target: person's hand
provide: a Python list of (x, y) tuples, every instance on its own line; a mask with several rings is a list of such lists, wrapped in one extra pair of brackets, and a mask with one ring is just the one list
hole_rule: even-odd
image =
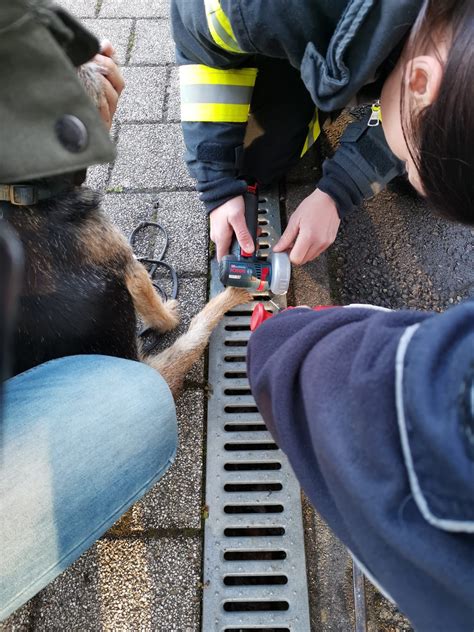
[(101, 43), (101, 53), (95, 56), (93, 61), (99, 66), (103, 79), (103, 91), (99, 107), (99, 112), (101, 117), (108, 129), (111, 128), (113, 117), (117, 108), (118, 100), (124, 88), (124, 80), (121, 72), (114, 58), (115, 54), (115, 50), (110, 42), (106, 40)]
[(250, 253), (254, 252), (254, 246), (252, 238), (246, 224), (245, 217), (245, 208), (243, 195), (233, 198), (214, 210), (210, 214), (210, 236), (216, 247), (217, 260), (220, 261), (224, 255), (228, 254), (230, 249), (234, 233), (240, 246), (245, 252)]
[(300, 265), (314, 259), (327, 249), (335, 240), (340, 223), (336, 205), (330, 196), (318, 189), (304, 199), (290, 218), (287, 228), (273, 249), (274, 252), (281, 252), (290, 250), (290, 260), (293, 264)]

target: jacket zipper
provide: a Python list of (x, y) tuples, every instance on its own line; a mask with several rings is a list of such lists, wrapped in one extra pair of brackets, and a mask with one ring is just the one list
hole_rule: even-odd
[(382, 119), (381, 112), (380, 100), (378, 100), (373, 103), (371, 108), (372, 112), (367, 125), (370, 127), (378, 126), (381, 122)]

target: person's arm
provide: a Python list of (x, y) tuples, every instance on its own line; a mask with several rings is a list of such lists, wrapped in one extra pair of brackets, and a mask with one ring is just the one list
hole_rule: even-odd
[(290, 260), (296, 264), (302, 264), (315, 258), (334, 242), (341, 219), (354, 212), (364, 200), (372, 197), (384, 189), (392, 179), (405, 173), (405, 165), (394, 156), (386, 142), (382, 124), (368, 127), (368, 116), (360, 121), (349, 124), (341, 138), (340, 144), (333, 158), (326, 160), (323, 165), (323, 176), (317, 185), (315, 192), (306, 198), (290, 218), (287, 228), (274, 249), (277, 252), (290, 250)]
[(349, 124), (341, 138), (340, 144), (333, 158), (326, 160), (323, 166), (323, 176), (318, 185), (318, 189), (328, 194), (335, 202), (340, 219), (357, 209), (364, 199), (368, 199), (383, 190), (390, 181), (396, 177), (405, 173), (405, 164), (395, 156), (387, 145), (382, 124), (368, 126), (368, 116), (359, 121)]
[(182, 0), (173, 0), (171, 10), (173, 36), (176, 47), (176, 57), (179, 68), (181, 104), (181, 118), (186, 151), (185, 157), (189, 171), (197, 181), (197, 188), (208, 213), (245, 191), (245, 183), (238, 179), (239, 161), (241, 157), (250, 104), (257, 71), (253, 64), (253, 51), (247, 52), (242, 49), (223, 10), (211, 10), (218, 3), (202, 2), (193, 4)]
[[(288, 310), (264, 322), (251, 336), (248, 349), (248, 374), (252, 392), (264, 420), (279, 446), (287, 455), (302, 485), (313, 499), (317, 497), (313, 476), (322, 477), (323, 488), (337, 472), (338, 464), (356, 476), (377, 462), (387, 446), (395, 444), (413, 487), (430, 486), (427, 502), (413, 489), (421, 512), (429, 522), (436, 523), (448, 518), (462, 522), (462, 503), (442, 509), (441, 497), (465, 493), (474, 498), (474, 480), (469, 475), (468, 461), (474, 457), (474, 411), (471, 403), (474, 392), (474, 300), (440, 314), (412, 311), (392, 311), (365, 305), (332, 308), (316, 312), (306, 308)], [(445, 462), (446, 449), (451, 456)], [(456, 479), (460, 487), (450, 483)]]
[(192, 4), (179, 0), (174, 0), (172, 4), (172, 24), (180, 75), (181, 107), (181, 121), (186, 150), (185, 159), (190, 173), (197, 181), (196, 187), (200, 198), (210, 216), (210, 228), (211, 238), (216, 244), (218, 260), (228, 252), (234, 233), (244, 251), (251, 252), (255, 248), (245, 222), (243, 196), (247, 183), (238, 177), (251, 99), (257, 72), (251, 55), (243, 51), (222, 9), (213, 13), (209, 2)]
[[(381, 311), (363, 305), (328, 309), (317, 313), (308, 309), (292, 309), (264, 322), (250, 338), (248, 350), (248, 372), (251, 389), (263, 419), (281, 449), (285, 452), (302, 487), (329, 526), (420, 630), (446, 629), (447, 614), (466, 623), (468, 614), (472, 618), (472, 574), (474, 519), (472, 500), (474, 496), (474, 301), (470, 301), (441, 314)], [(430, 593), (433, 597), (428, 606), (420, 596)], [(469, 629), (458, 624), (456, 629)]]

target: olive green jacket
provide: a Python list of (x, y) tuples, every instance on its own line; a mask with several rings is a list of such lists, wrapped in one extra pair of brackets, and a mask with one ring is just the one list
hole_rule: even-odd
[(98, 41), (64, 10), (46, 0), (0, 0), (0, 183), (23, 182), (42, 177), (77, 171), (92, 164), (108, 162), (114, 158), (114, 148), (95, 107), (86, 94), (77, 78), (76, 67), (89, 60), (99, 49)]

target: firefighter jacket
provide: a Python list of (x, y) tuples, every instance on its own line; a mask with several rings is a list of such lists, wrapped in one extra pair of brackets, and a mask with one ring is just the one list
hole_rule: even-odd
[[(208, 212), (245, 191), (245, 183), (238, 178), (243, 142), (257, 70), (255, 56), (285, 59), (301, 73), (301, 77), (319, 111), (331, 112), (345, 107), (366, 86), (387, 75), (401, 49), (402, 44), (421, 7), (422, 0), (302, 0), (228, 0), (172, 0), (172, 28), (180, 67), (181, 115), (189, 171), (198, 181), (197, 188)], [(403, 172), (403, 167), (389, 150), (380, 125), (368, 128), (365, 121), (346, 136), (334, 159), (325, 162), (324, 175), (319, 187), (334, 198), (341, 216), (367, 197), (379, 191), (390, 179)], [(303, 153), (319, 135), (318, 118), (311, 123)]]

